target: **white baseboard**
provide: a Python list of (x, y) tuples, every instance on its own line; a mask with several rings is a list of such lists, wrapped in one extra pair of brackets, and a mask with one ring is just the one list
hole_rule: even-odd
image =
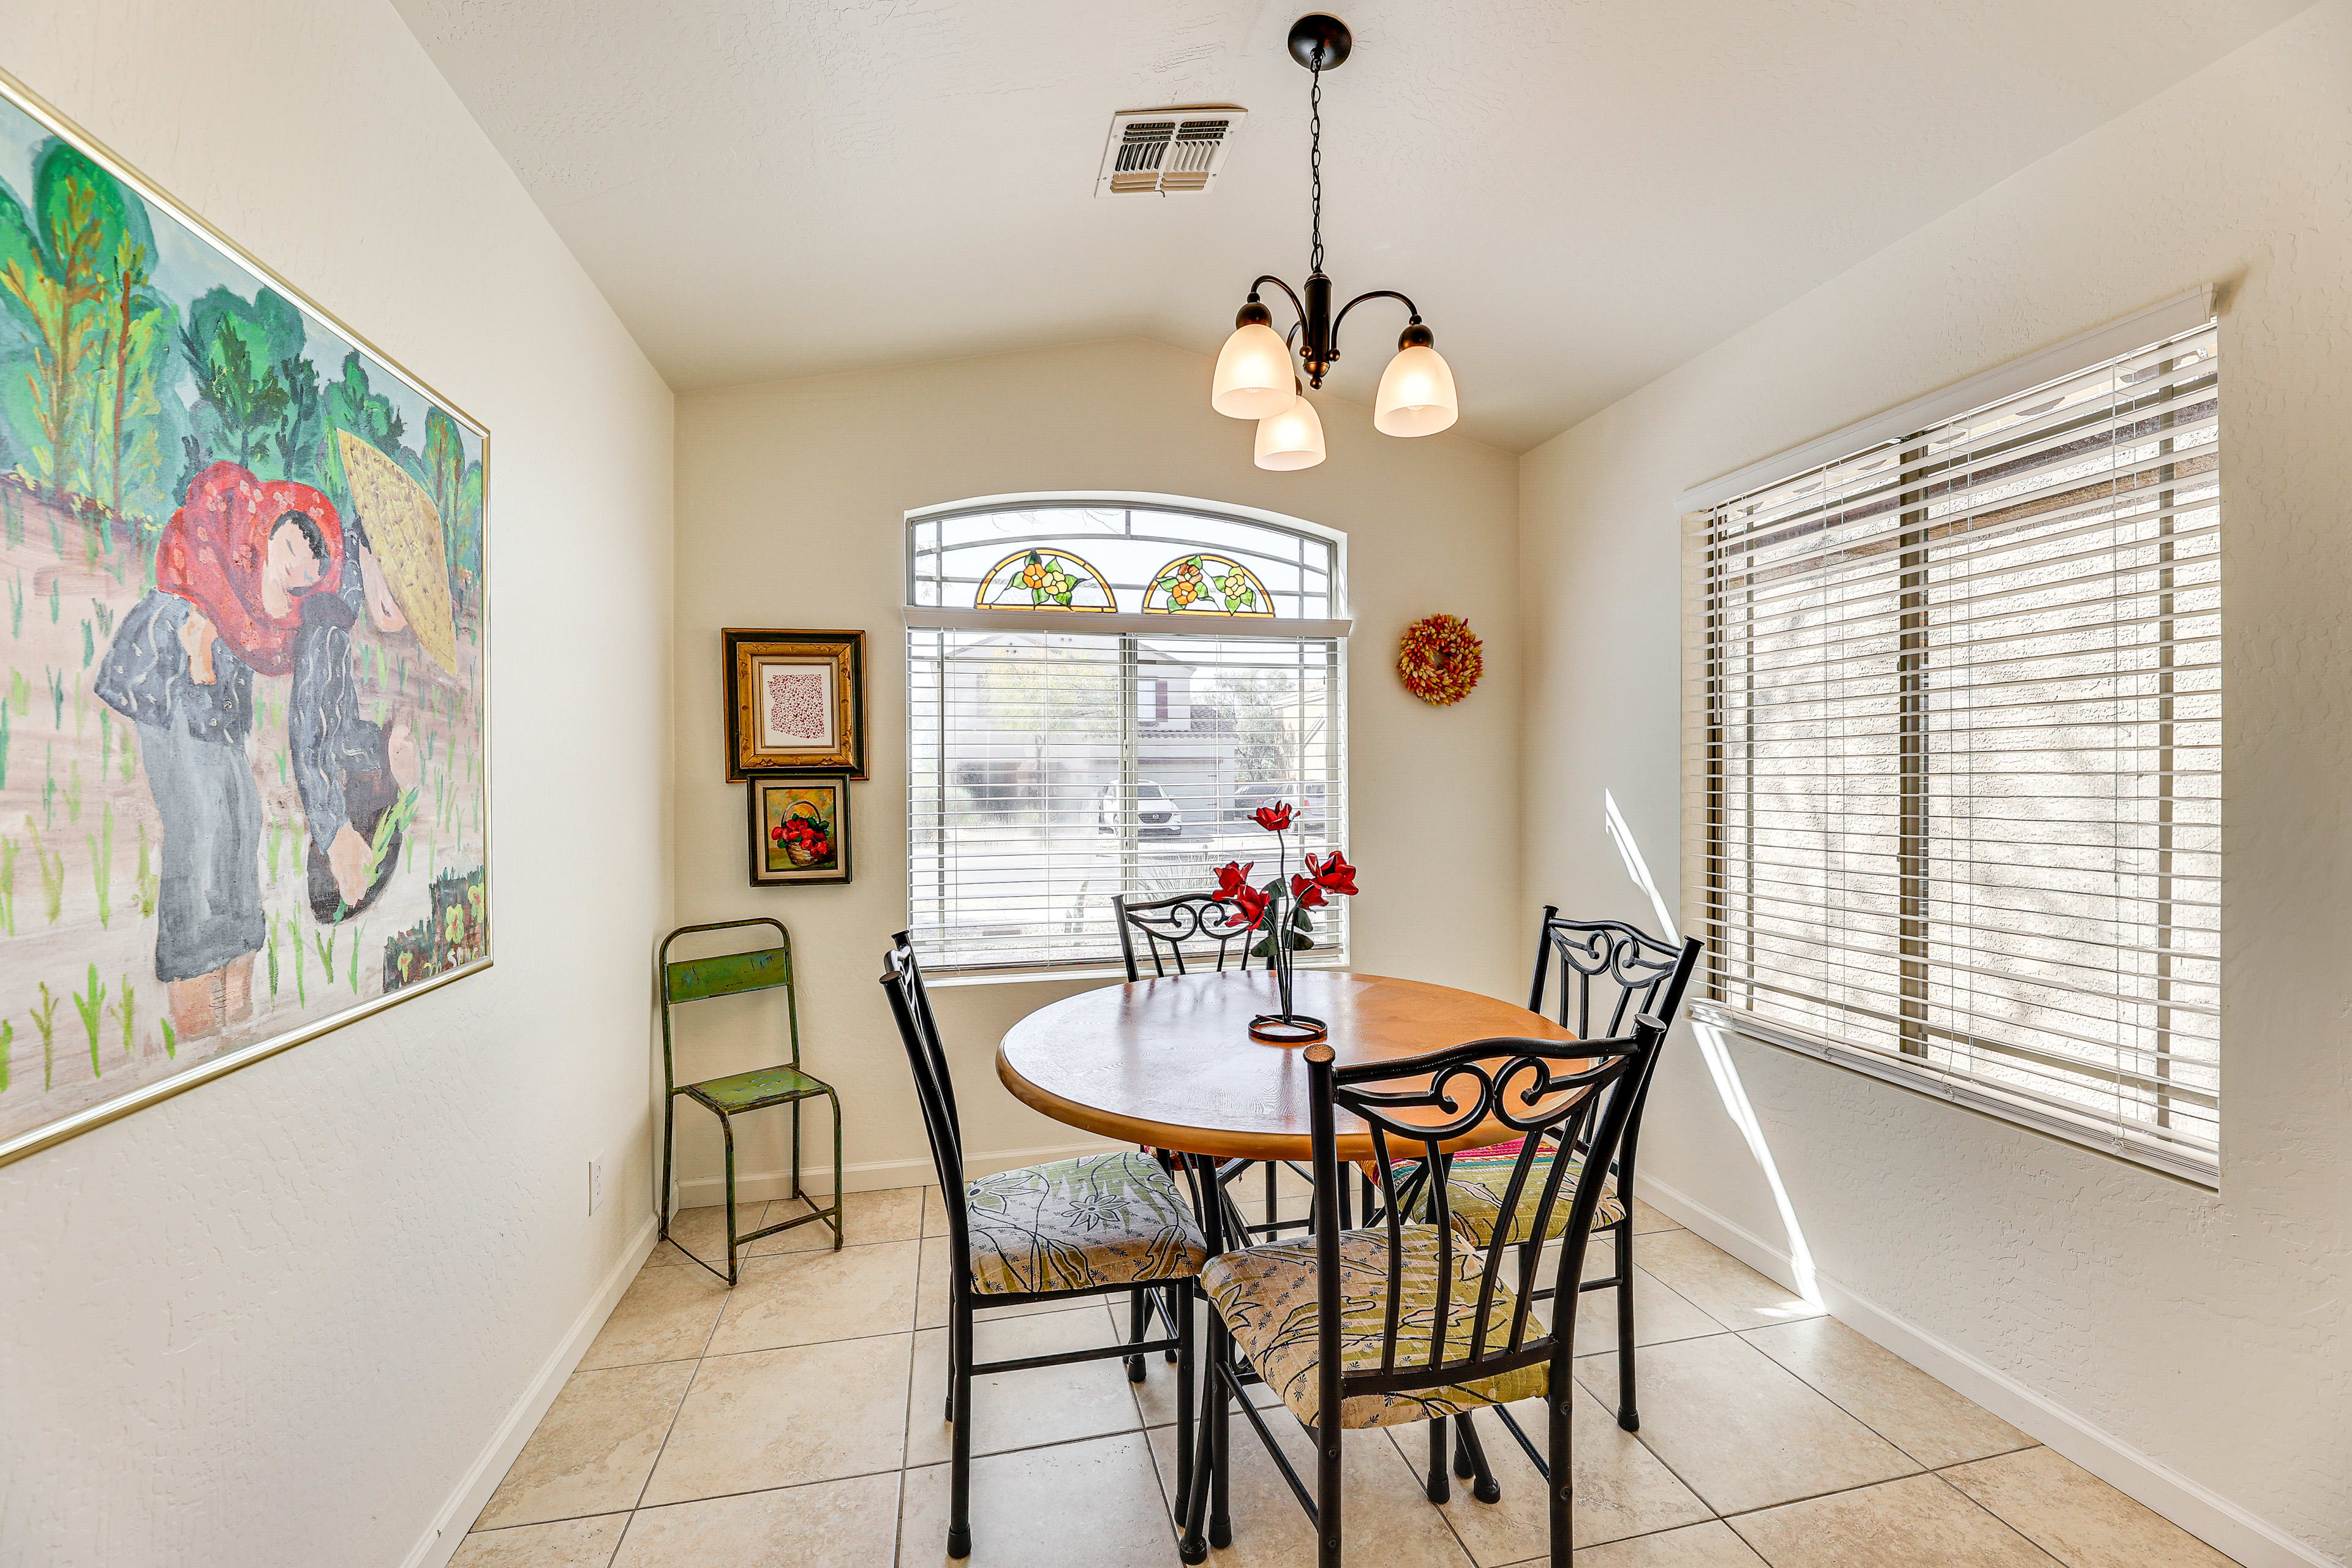
[[(964, 1164), (966, 1176), (974, 1177), (1020, 1166), (1135, 1146), (1102, 1138), (1077, 1142), (966, 1154)], [(843, 1178), (845, 1190), (855, 1192), (935, 1184), (937, 1176), (930, 1158), (925, 1157), (845, 1164)], [(791, 1196), (790, 1170), (737, 1173), (738, 1203), (765, 1201)], [(674, 1183), (677, 1209), (717, 1205), (725, 1200), (724, 1175), (701, 1178), (681, 1179)], [(803, 1166), (803, 1191), (824, 1195), (832, 1190), (833, 1170), (829, 1164)]]
[(476, 1519), (654, 1248), (658, 1217), (649, 1214), (593, 1298), (580, 1311), (562, 1341), (554, 1348), (452, 1492), (423, 1538), (404, 1561), (404, 1568), (445, 1568)]
[[(2346, 1568), (2342, 1563), (2292, 1537), (2233, 1502), (2124, 1442), (1999, 1370), (1818, 1272), (1814, 1281), (1822, 1304), (1843, 1322), (2249, 1568)], [(1646, 1173), (1637, 1178), (1637, 1193), (1644, 1201), (1718, 1247), (1793, 1291), (1800, 1289), (1787, 1251)]]

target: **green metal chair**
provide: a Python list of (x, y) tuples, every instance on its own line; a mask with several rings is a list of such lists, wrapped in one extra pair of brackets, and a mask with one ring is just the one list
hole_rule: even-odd
[[(731, 1288), (738, 1280), (740, 1250), (747, 1243), (812, 1221), (824, 1220), (833, 1227), (835, 1250), (842, 1247), (843, 1162), (840, 1104), (833, 1088), (801, 1070), (796, 1005), (789, 933), (780, 921), (765, 917), (678, 927), (665, 939), (658, 954), (665, 1080), (660, 1236), (669, 1239), (674, 1116), (677, 1098), (685, 1095), (718, 1116), (724, 1141), (728, 1256), (724, 1278)], [(821, 1095), (833, 1103), (835, 1182), (832, 1205), (742, 1236), (737, 1233), (735, 1147), (732, 1117), (788, 1103), (792, 1107), (792, 1197), (807, 1202), (801, 1189), (802, 1102)], [(786, 1064), (683, 1084), (676, 1082), (672, 1015), (676, 1007), (689, 1003), (778, 988), (785, 989), (792, 1058)], [(779, 939), (775, 945), (706, 958), (670, 962), (670, 948), (680, 938), (693, 933), (771, 926)], [(717, 1275), (718, 1268), (681, 1247), (679, 1250)]]

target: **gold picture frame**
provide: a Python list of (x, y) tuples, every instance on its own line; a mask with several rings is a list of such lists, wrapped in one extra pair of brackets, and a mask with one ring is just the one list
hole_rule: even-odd
[(861, 779), (866, 776), (864, 631), (726, 629), (722, 632), (729, 778), (732, 782), (783, 773), (837, 774)]
[[(490, 441), (486, 426), (144, 174), (12, 74), (0, 69), (0, 115), (24, 118), (32, 130), (11, 121), (0, 142), (16, 142), (36, 132), (54, 140), (56, 153), (78, 163), (81, 186), (100, 189), (108, 215), (132, 215), (149, 230), (168, 226), (179, 231), (173, 268), (178, 279), (147, 277), (141, 288), (166, 295), (203, 290), (262, 314), (263, 294), (276, 296), (268, 314), (281, 327), (299, 321), (303, 356), (329, 362), (320, 374), (342, 366), (328, 349), (351, 352), (373, 375), (380, 402), (422, 403), (426, 414), (446, 415), (457, 434), (457, 477), (478, 489), (474, 561), (466, 563), (467, 631), (461, 637), (466, 673), (461, 681), (473, 742), (464, 749), (476, 782), (462, 797), (453, 793), (453, 808), (472, 817), (471, 837), (479, 841), (479, 868), (451, 870), (414, 930), (392, 932), (361, 956), (356, 927), (334, 985), (314, 981), (315, 1005), (294, 984), (296, 1004), (282, 1022), (284, 985), (273, 986), (277, 964), (257, 963), (238, 985), (251, 1017), (229, 1016), (217, 1033), (197, 1041), (182, 1035), (155, 1047), (154, 1038), (173, 1016), (155, 996), (154, 960), (142, 956), (143, 967), (84, 964), (110, 986), (110, 998), (101, 1005), (96, 978), (73, 993), (86, 1029), (120, 1023), (116, 1049), (85, 1084), (60, 1072), (53, 1093), (74, 1101), (44, 1120), (0, 1118), (0, 1166), (21, 1159), (399, 1005), (416, 995), (485, 971), (491, 966), (488, 781), (490, 747), (488, 547)], [(159, 917), (143, 901), (134, 910), (122, 900), (105, 910), (101, 880), (79, 881), (97, 897), (100, 933), (132, 932)], [(342, 910), (303, 915), (280, 909), (268, 910), (269, 926), (315, 946), (315, 931), (300, 926), (322, 921), (331, 931), (347, 923)], [(125, 766), (111, 803), (125, 808), (124, 821), (137, 825), (140, 795), (152, 793), (131, 770), (144, 771), (126, 739), (120, 753)], [(18, 1057), (0, 1083), (30, 1094), (36, 1080), (24, 1073), (27, 1040), (0, 1034), (0, 1053), (14, 1046)], [(80, 511), (86, 534), (103, 522), (120, 531), (135, 513), (110, 505)], [(142, 239), (104, 252), (102, 266), (121, 268), (128, 255), (152, 268), (155, 256)], [(8, 509), (21, 515), (37, 482), (21, 468), (8, 477)], [(304, 875), (305, 855), (299, 837), (285, 884), (272, 867), (268, 893), (280, 894)], [(380, 917), (391, 908), (390, 896), (370, 893), (371, 911)], [(111, 862), (103, 829), (92, 846), (96, 861)], [(395, 947), (412, 958), (411, 968), (392, 973)], [(414, 826), (414, 818), (387, 810), (396, 829)], [(125, 1005), (130, 986), (141, 993), (137, 1013)], [(449, 654), (452, 640), (435, 637), (431, 646)], [(32, 191), (11, 194), (37, 204), (37, 181)], [(110, 802), (102, 798), (91, 803), (102, 817)], [(154, 417), (155, 406), (149, 403), (140, 416)], [(430, 648), (419, 646), (418, 658), (433, 658)], [(426, 644), (426, 629), (417, 628), (418, 644)], [(13, 169), (0, 180), (17, 184)], [(85, 692), (74, 688), (78, 711)], [(422, 431), (411, 407), (408, 423)], [(59, 1045), (68, 1037), (58, 1018)]]

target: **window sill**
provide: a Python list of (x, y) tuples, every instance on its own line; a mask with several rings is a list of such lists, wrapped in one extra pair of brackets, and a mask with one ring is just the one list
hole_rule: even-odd
[(1924, 1066), (1914, 1067), (1879, 1053), (1828, 1042), (1776, 1026), (1739, 1011), (1699, 1002), (1691, 1008), (1694, 1022), (1835, 1066), (2153, 1171), (2191, 1185), (2218, 1192), (2221, 1184), (2218, 1161), (2200, 1151), (2166, 1146), (2154, 1140), (2138, 1139), (1982, 1084), (1958, 1079)]

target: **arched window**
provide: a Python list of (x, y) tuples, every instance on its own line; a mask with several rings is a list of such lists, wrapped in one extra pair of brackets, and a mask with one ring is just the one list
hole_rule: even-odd
[[(1090, 494), (990, 498), (908, 514), (910, 922), (930, 970), (971, 972), (1094, 968), (1118, 963), (1119, 947), (1109, 900), (1214, 889), (1214, 868), (1238, 858), (1273, 875), (1276, 842), (1252, 820), (1258, 805), (1296, 802), (1302, 830), (1288, 836), (1292, 859), (1345, 843), (1344, 539), (1297, 519), (1169, 497)], [(1304, 962), (1345, 962), (1345, 908), (1333, 907)]]

